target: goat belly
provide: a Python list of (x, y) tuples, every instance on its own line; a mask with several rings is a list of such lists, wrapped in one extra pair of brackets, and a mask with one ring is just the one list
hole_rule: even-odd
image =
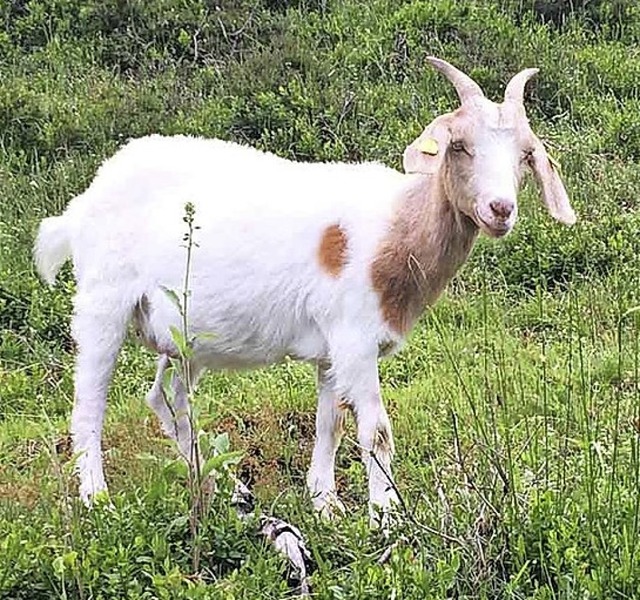
[[(268, 295), (260, 296), (238, 288), (219, 285), (214, 288), (201, 289), (196, 283), (189, 294), (188, 316), (190, 335), (194, 341), (194, 360), (201, 366), (211, 368), (250, 368), (279, 362), (287, 355), (304, 360), (316, 360), (326, 355), (326, 344), (322, 334), (312, 320), (296, 307), (292, 297)], [(171, 326), (180, 328), (181, 324), (176, 307), (164, 290), (166, 285), (145, 296), (143, 318), (137, 317), (137, 328), (144, 336), (146, 344), (161, 353), (172, 354), (176, 351), (170, 335)]]

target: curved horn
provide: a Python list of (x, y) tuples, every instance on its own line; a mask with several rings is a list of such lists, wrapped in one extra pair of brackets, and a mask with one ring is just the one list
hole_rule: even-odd
[(524, 89), (528, 80), (539, 72), (539, 69), (535, 68), (529, 68), (523, 70), (514, 76), (512, 78), (507, 85), (505, 91), (505, 101), (513, 101), (522, 104), (523, 102)]
[(467, 75), (444, 60), (429, 55), (426, 60), (439, 71), (445, 75), (454, 86), (460, 99), (463, 104), (475, 97), (485, 97), (481, 87)]

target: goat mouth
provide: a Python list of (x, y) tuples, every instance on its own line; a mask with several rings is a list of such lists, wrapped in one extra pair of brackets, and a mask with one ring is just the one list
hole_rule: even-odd
[(496, 238), (500, 238), (504, 236), (511, 231), (511, 226), (504, 223), (498, 225), (489, 223), (480, 216), (476, 210), (475, 212), (476, 220), (479, 227), (486, 233), (491, 237)]

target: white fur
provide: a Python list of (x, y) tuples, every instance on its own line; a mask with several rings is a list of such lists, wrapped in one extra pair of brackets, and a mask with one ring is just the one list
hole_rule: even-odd
[(51, 217), (42, 222), (39, 230), (35, 252), (38, 272), (47, 283), (54, 284), (57, 273), (62, 265), (69, 257), (71, 253), (65, 219), (61, 217)]
[[(275, 363), (287, 355), (314, 362), (329, 360), (332, 364), (333, 396), (362, 397), (363, 407), (360, 426), (368, 430), (388, 421), (379, 399), (377, 376), (378, 344), (391, 341), (398, 344), (402, 338), (383, 322), (367, 269), (392, 218), (394, 202), (419, 176), (402, 174), (378, 164), (299, 164), (232, 143), (184, 137), (152, 136), (132, 141), (102, 166), (90, 188), (72, 201), (63, 216), (43, 220), (35, 249), (38, 268), (48, 282), (64, 259), (61, 249), (71, 249), (77, 285), (73, 331), (79, 349), (76, 373), (76, 404), (72, 417), (72, 431), (80, 459), (81, 496), (86, 500), (105, 487), (100, 454), (100, 435), (107, 389), (114, 363), (135, 306), (145, 296), (151, 309), (148, 330), (162, 354), (175, 352), (168, 327), (180, 327), (179, 313), (162, 288), (182, 290), (185, 260), (183, 213), (187, 201), (195, 206), (196, 237), (190, 280), (189, 319), (193, 333), (213, 333), (195, 342), (194, 373), (204, 368), (240, 368)], [(322, 270), (318, 260), (318, 246), (325, 228), (338, 223), (348, 236), (348, 264), (337, 279)], [(320, 509), (334, 492), (333, 459), (316, 450), (308, 481)], [(158, 376), (148, 398), (168, 434), (177, 437), (183, 454), (187, 452), (190, 430), (185, 418), (175, 427), (164, 403), (159, 379), (167, 361), (161, 357)], [(380, 473), (372, 486), (372, 501), (385, 507), (393, 495)], [(319, 413), (337, 410), (322, 406)], [(319, 447), (327, 445), (321, 433)]]

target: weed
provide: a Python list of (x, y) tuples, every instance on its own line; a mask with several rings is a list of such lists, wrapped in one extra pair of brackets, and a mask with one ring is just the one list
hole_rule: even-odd
[[(189, 318), (189, 306), (192, 254), (197, 245), (194, 236), (199, 227), (195, 225), (195, 206), (187, 202), (183, 219), (187, 227), (183, 240), (186, 253), (183, 287), (180, 295), (167, 288), (165, 292), (179, 310), (181, 328), (171, 327), (172, 340), (177, 350), (177, 358), (169, 358), (170, 364), (163, 376), (162, 392), (163, 400), (171, 416), (173, 438), (180, 442), (180, 436), (186, 434), (181, 429), (181, 421), (186, 417), (188, 424), (187, 450), (181, 458), (187, 462), (187, 486), (190, 500), (189, 519), (192, 549), (192, 567), (194, 575), (199, 575), (203, 546), (203, 529), (210, 505), (210, 495), (215, 492), (216, 481), (230, 466), (239, 462), (242, 454), (230, 451), (228, 433), (215, 436), (203, 431), (195, 398), (194, 381), (196, 375), (192, 372), (193, 346), (195, 342), (211, 334), (198, 334), (197, 338), (190, 333)], [(178, 393), (184, 393), (184, 399), (179, 402), (180, 409), (176, 410)], [(179, 388), (172, 384), (179, 381)], [(184, 416), (177, 411), (185, 411)], [(184, 391), (178, 391), (183, 385)]]

